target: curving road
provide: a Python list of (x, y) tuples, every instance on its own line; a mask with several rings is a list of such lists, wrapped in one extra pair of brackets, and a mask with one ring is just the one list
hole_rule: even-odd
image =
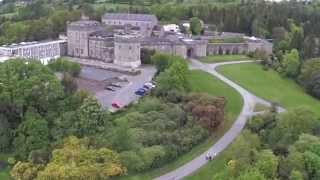
[[(205, 158), (206, 154), (209, 152), (218, 154), (225, 149), (226, 149), (229, 144), (232, 143), (235, 138), (240, 134), (246, 123), (247, 119), (251, 116), (255, 114), (254, 108), (257, 103), (262, 104), (269, 106), (271, 105), (271, 103), (256, 96), (240, 86), (227, 78), (216, 71), (216, 68), (223, 65), (245, 63), (250, 63), (254, 61), (240, 61), (226, 62), (211, 64), (204, 64), (196, 60), (191, 60), (190, 67), (192, 69), (199, 69), (207, 72), (213, 75), (227, 84), (239, 92), (243, 99), (243, 107), (241, 112), (236, 120), (230, 129), (209, 149), (191, 161), (176, 169), (170, 172), (159, 177), (155, 178), (155, 180), (178, 180), (182, 179), (187, 176), (190, 175), (200, 168), (208, 162)], [(279, 113), (280, 112), (284, 111), (283, 107), (278, 109)]]

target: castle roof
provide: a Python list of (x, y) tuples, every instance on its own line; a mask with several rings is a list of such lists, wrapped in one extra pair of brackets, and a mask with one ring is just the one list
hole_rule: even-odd
[(103, 19), (112, 20), (121, 20), (138, 21), (157, 21), (157, 17), (155, 15), (145, 14), (136, 14), (120, 13), (106, 13), (103, 17)]
[(92, 20), (78, 20), (80, 21), (75, 21), (70, 23), (71, 26), (85, 26), (83, 27), (90, 26), (99, 26), (100, 24), (100, 22)]
[(96, 31), (90, 34), (90, 36), (100, 37), (104, 38), (109, 37), (113, 37), (114, 36), (113, 32), (108, 31), (104, 30), (99, 30), (101, 31)]

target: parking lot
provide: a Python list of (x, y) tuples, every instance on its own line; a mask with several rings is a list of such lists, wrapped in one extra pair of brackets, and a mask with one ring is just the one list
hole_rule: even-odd
[[(86, 90), (95, 95), (103, 107), (113, 111), (117, 110), (117, 108), (112, 107), (112, 103), (115, 102), (121, 107), (125, 106), (138, 99), (140, 97), (134, 93), (140, 88), (147, 82), (151, 81), (156, 71), (155, 67), (149, 66), (144, 66), (140, 68), (141, 74), (133, 76), (121, 74), (122, 73), (113, 72), (101, 69), (97, 69), (92, 67), (83, 67), (80, 74), (79, 78), (77, 80), (79, 88), (80, 89)], [(113, 85), (122, 86), (120, 87), (110, 86), (106, 85), (108, 81), (112, 81)], [(124, 78), (128, 81), (123, 81)], [(110, 91), (109, 86), (111, 89)]]

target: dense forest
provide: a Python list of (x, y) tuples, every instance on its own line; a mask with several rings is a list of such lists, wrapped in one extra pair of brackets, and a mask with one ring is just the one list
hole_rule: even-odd
[[(97, 179), (108, 177), (119, 176), (134, 172), (141, 172), (158, 167), (175, 159), (182, 154), (188, 152), (195, 146), (204, 141), (224, 121), (224, 108), (227, 101), (221, 97), (214, 97), (204, 94), (191, 94), (186, 77), (189, 73), (188, 67), (185, 60), (180, 58), (162, 54), (154, 54), (151, 61), (157, 66), (158, 74), (156, 78), (157, 88), (140, 102), (118, 113), (112, 114), (102, 108), (95, 98), (85, 92), (78, 90), (74, 78), (79, 73), (80, 65), (60, 59), (52, 62), (47, 66), (43, 65), (39, 62), (19, 59), (11, 60), (0, 64), (0, 153), (8, 153), (12, 154), (8, 161), (12, 168), (11, 175), (14, 179), (82, 179), (92, 178)], [(56, 77), (56, 73), (63, 73), (61, 81)]]

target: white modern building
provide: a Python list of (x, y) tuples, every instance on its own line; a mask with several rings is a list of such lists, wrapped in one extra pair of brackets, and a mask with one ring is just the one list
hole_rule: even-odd
[(15, 58), (22, 58), (40, 60), (43, 64), (47, 64), (49, 60), (58, 58), (65, 54), (66, 53), (67, 41), (65, 40), (51, 40), (53, 41), (29, 42), (22, 42), (18, 44), (5, 45), (0, 47), (0, 56), (4, 57)]

